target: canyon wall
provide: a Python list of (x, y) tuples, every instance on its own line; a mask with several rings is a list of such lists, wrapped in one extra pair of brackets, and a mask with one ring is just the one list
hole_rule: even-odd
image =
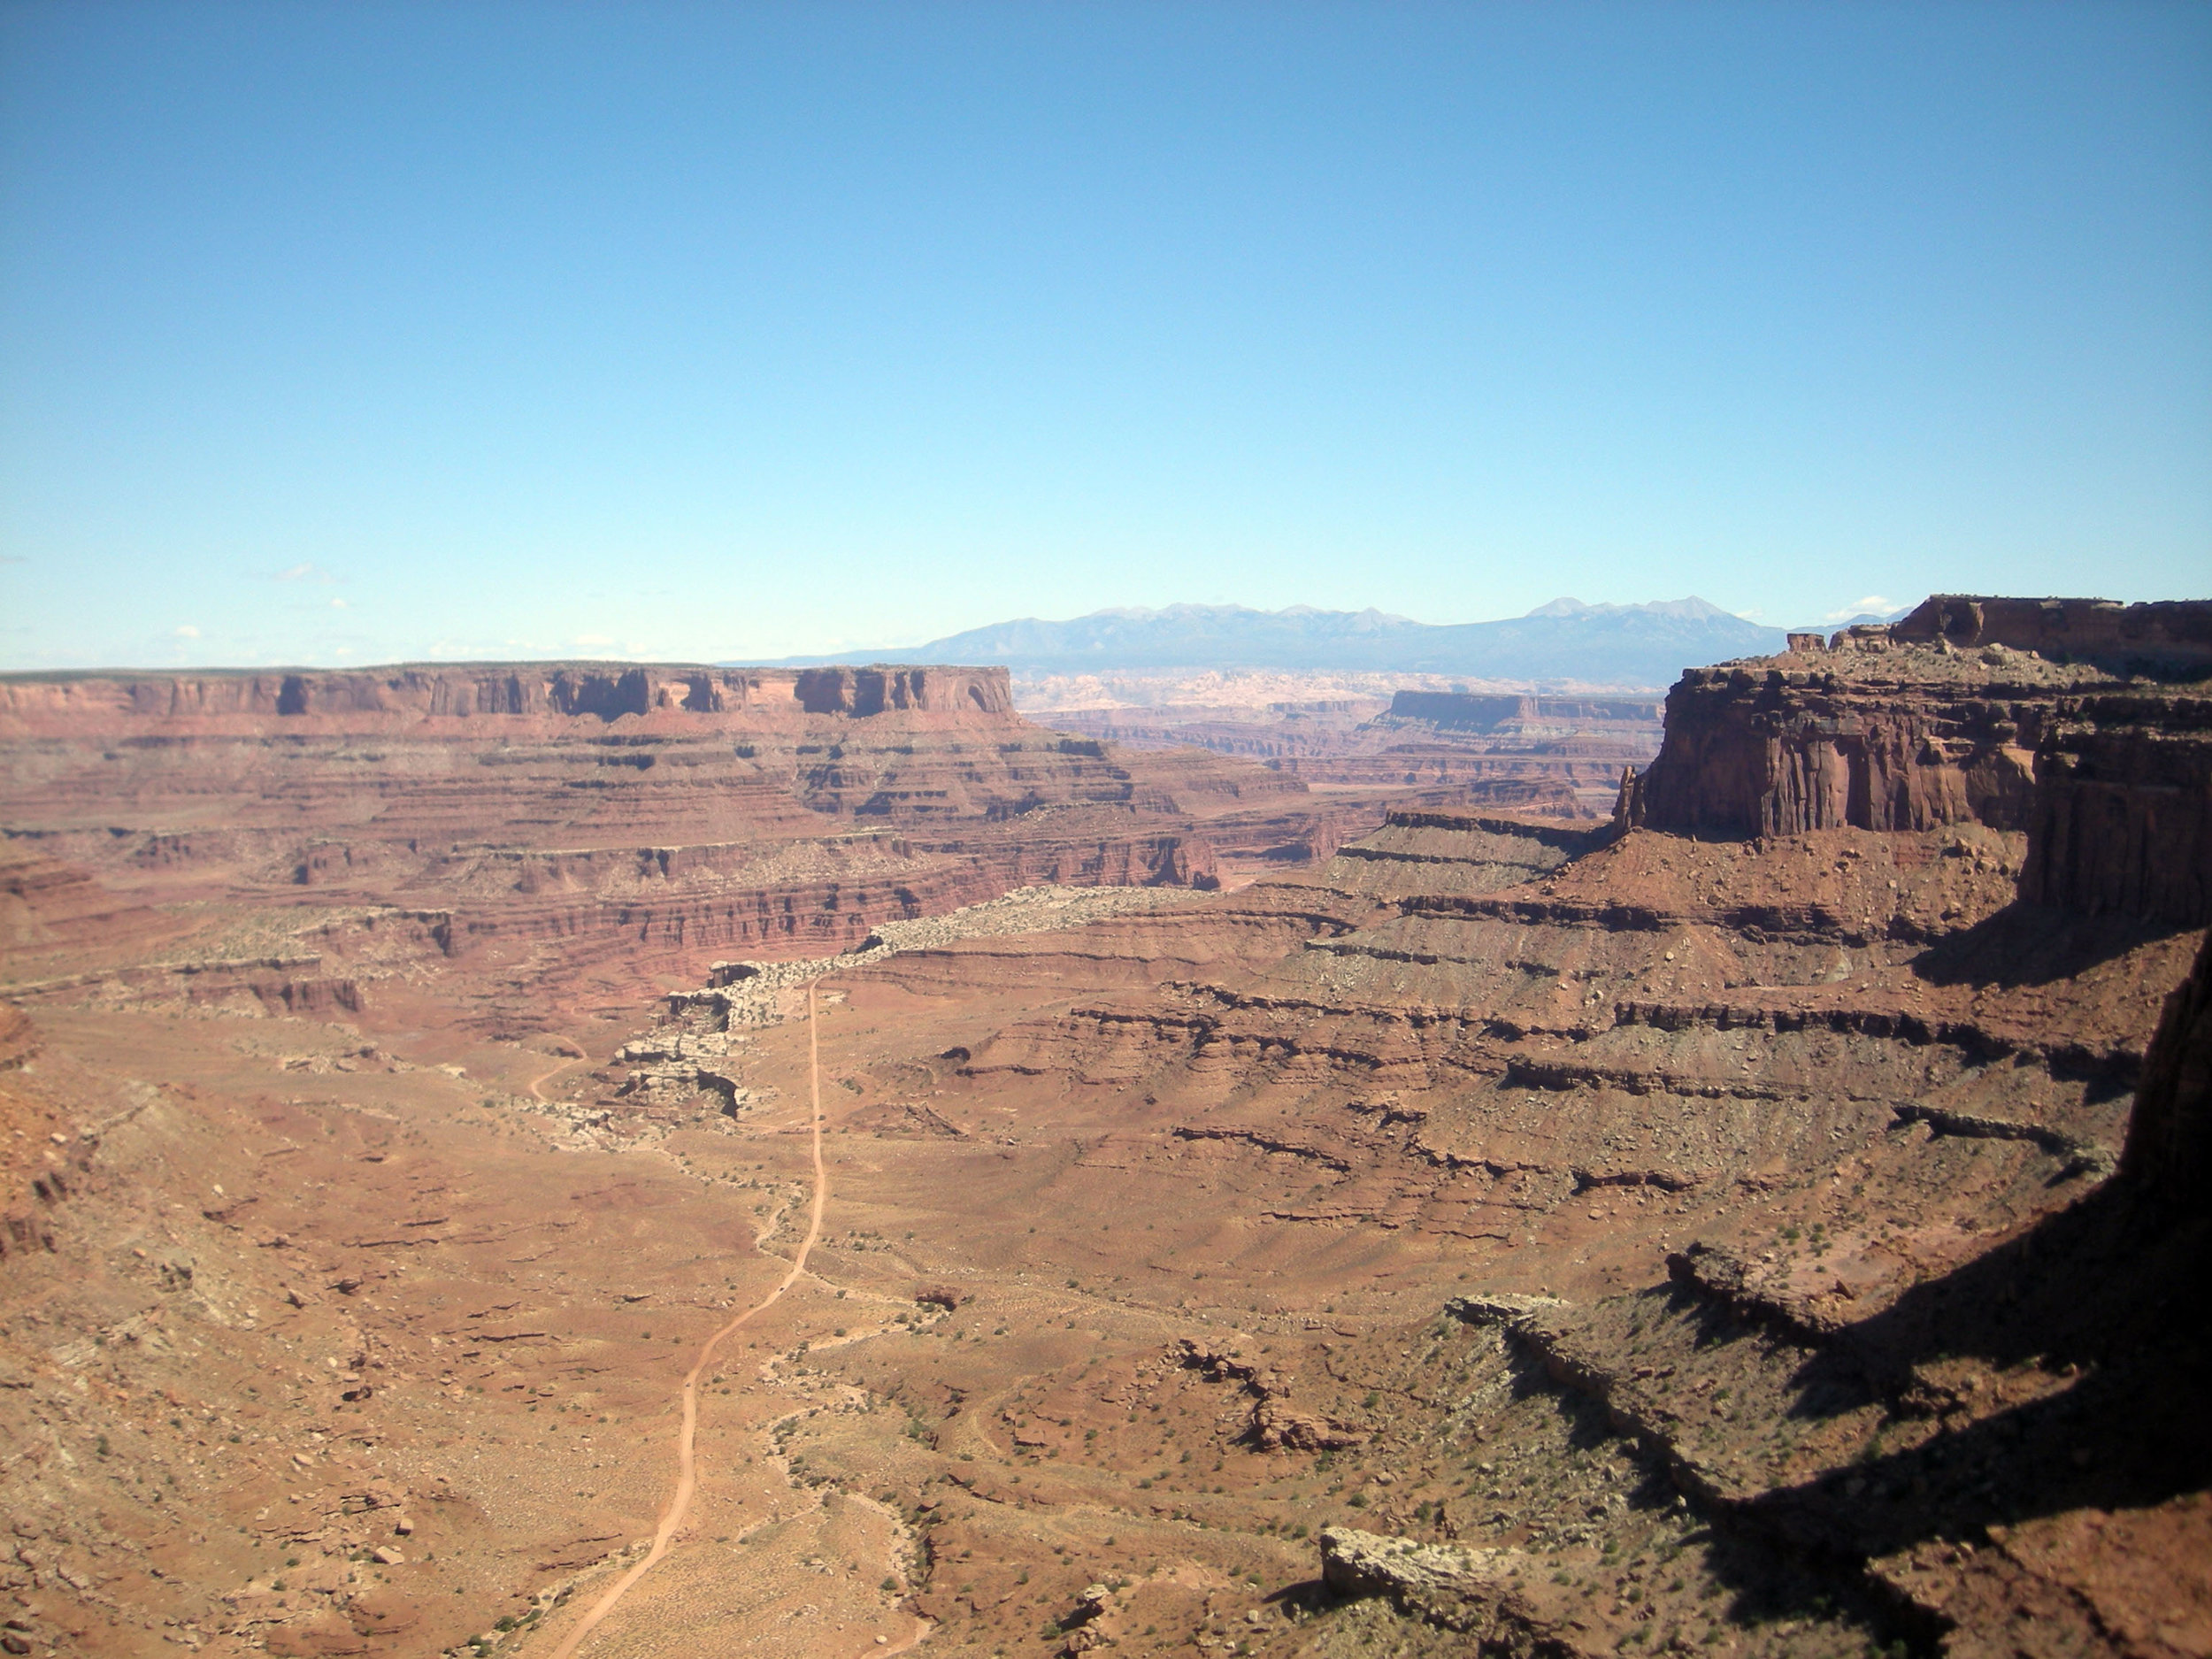
[(2036, 756), (2036, 787), (2021, 888), (2024, 899), (2095, 913), (2116, 912), (2195, 927), (2212, 923), (2212, 697), (2139, 692), (2070, 699)]
[(1786, 659), (1690, 671), (1669, 694), (1665, 739), (1659, 757), (1637, 782), (1640, 823), (1688, 835), (1784, 835), (1847, 826), (1878, 830), (1921, 830), (1964, 820), (2024, 829), (2032, 794), (2034, 750), (2055, 709), (2051, 689), (2031, 676), (1917, 675), (1902, 658), (1885, 657), (1872, 672), (1811, 669)]
[[(0, 932), (12, 976), (58, 958), (25, 1018), (0, 1010), (0, 1437), (10, 1448), (15, 1645), (109, 1651), (187, 1639), (292, 1653), (452, 1651), (492, 1623), (505, 1651), (542, 1654), (660, 1512), (672, 1391), (697, 1343), (787, 1270), (810, 1178), (833, 1185), (806, 1290), (756, 1318), (702, 1409), (699, 1526), (657, 1603), (672, 1650), (791, 1647), (792, 1620), (884, 1652), (927, 1618), (935, 1645), (979, 1653), (1049, 1631), (1063, 1650), (1525, 1651), (2137, 1655), (2212, 1606), (2192, 1229), (2146, 1227), (2129, 1187), (2202, 1211), (2212, 965), (2185, 927), (2207, 761), (2194, 694), (2012, 649), (1885, 639), (1694, 675), (1643, 803), (1735, 826), (1702, 834), (1410, 803), (1363, 833), (1352, 797), (1187, 749), (1141, 756), (994, 712), (983, 682), (848, 668), (756, 684), (740, 671), (464, 671), (438, 698), (395, 707), (406, 672), (84, 704), (83, 720), (0, 735)], [(1313, 1604), (1313, 1525), (1357, 1520), (1372, 1571), (1324, 1578), (1361, 1594), (1433, 1568), (1430, 1602)], [(953, 918), (930, 913), (1027, 881), (1201, 887), (1232, 846), (1300, 867), (1225, 891), (1034, 892)], [(744, 1607), (731, 1603), (716, 1516), (743, 1526)], [(721, 969), (701, 994), (686, 964), (735, 954), (813, 959)], [(1456, 733), (1471, 764), (1538, 765)]]
[(885, 666), (783, 670), (660, 664), (527, 663), (513, 664), (406, 665), (356, 671), (212, 671), (172, 674), (103, 673), (0, 676), (0, 734), (81, 736), (152, 729), (208, 731), (390, 731), (425, 722), (470, 721), (550, 731), (580, 719), (611, 724), (626, 718), (738, 715), (749, 729), (765, 719), (839, 714), (860, 718), (895, 711), (1017, 724), (1006, 669), (998, 667)]

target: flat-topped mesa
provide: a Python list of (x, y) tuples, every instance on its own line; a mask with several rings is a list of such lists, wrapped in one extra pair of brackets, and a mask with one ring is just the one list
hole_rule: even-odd
[(0, 677), (0, 734), (76, 736), (157, 730), (225, 734), (286, 730), (388, 732), (428, 721), (474, 721), (515, 730), (556, 731), (580, 719), (609, 724), (626, 718), (676, 726), (698, 726), (702, 717), (740, 715), (748, 727), (825, 715), (905, 714), (931, 717), (931, 724), (1019, 723), (1004, 667), (893, 665), (781, 669), (580, 663), (405, 665), (357, 670), (23, 674)]
[(2212, 674), (2212, 601), (2125, 606), (2093, 600), (2013, 600), (1938, 596), (1894, 626), (1846, 629), (1830, 644), (1796, 634), (1785, 655), (1687, 672), (1671, 692), (1662, 753), (1644, 774), (1625, 780), (1617, 821), (1679, 833), (1720, 837), (1790, 835), (1839, 827), (1912, 833), (1969, 822), (2028, 835), (2022, 896), (2031, 902), (2196, 927), (2212, 919), (2212, 688), (2174, 682)]
[(1449, 727), (1491, 731), (1505, 721), (1530, 717), (1533, 713), (1535, 698), (1512, 694), (1478, 694), (1400, 690), (1394, 694), (1386, 717), (1395, 719), (1417, 721)]
[(800, 671), (792, 694), (808, 713), (840, 713), (864, 718), (895, 710), (1016, 718), (1008, 671), (1005, 667), (964, 668), (874, 666), (859, 668), (829, 667)]

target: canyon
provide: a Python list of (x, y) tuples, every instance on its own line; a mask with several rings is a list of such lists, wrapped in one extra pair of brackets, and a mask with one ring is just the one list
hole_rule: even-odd
[(1129, 760), (1089, 740), (1041, 729), (1014, 713), (1004, 671), (920, 668), (757, 671), (541, 664), (318, 673), (0, 680), (11, 895), (39, 888), (38, 916), (10, 939), (11, 980), (75, 971), (72, 940), (123, 929), (154, 955), (192, 964), (190, 994), (205, 996), (239, 979), (208, 965), (235, 960), (290, 996), (352, 999), (411, 952), (465, 966), (481, 1021), (520, 1029), (549, 979), (613, 1010), (698, 973), (716, 954), (837, 950), (886, 920), (941, 911), (1032, 883), (1206, 886), (1317, 855), (1380, 818), (1376, 798), (1314, 798), (1301, 782), (1187, 750)]
[(576, 1652), (945, 1653), (2199, 1655), (2212, 1652), (2212, 1441), (2203, 1420), (2212, 1071), (2211, 608), (1939, 596), (1906, 618), (1684, 675), (1658, 728), (1636, 701), (1409, 687), (1388, 704), (1271, 711), (1271, 752), (1197, 719), (1033, 725), (993, 668), (654, 669), (581, 664), (0, 680), (7, 865), (0, 892), (0, 1402), (11, 1552), (0, 1567), (7, 1652), (553, 1655), (651, 1547), (673, 1489), (685, 1377), (695, 1363), (697, 1486), (682, 1527)]
[(1509, 690), (1472, 692), (1463, 689), (1398, 689), (1387, 699), (1357, 696), (1283, 699), (1257, 706), (1182, 700), (1132, 707), (1059, 709), (1044, 717), (1068, 729), (1137, 749), (1194, 747), (1251, 758), (1318, 789), (1458, 787), (1465, 799), (1494, 805), (1567, 813), (1611, 806), (1622, 772), (1647, 764), (1657, 753), (1662, 728), (1658, 702), (1633, 696), (1541, 695)]

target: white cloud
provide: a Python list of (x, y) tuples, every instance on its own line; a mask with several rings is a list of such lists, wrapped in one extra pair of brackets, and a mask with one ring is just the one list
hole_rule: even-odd
[(571, 642), (576, 645), (588, 647), (601, 647), (615, 643), (611, 636), (595, 634), (572, 635)]
[(348, 601), (342, 597), (334, 597), (329, 601), (330, 608), (341, 610), (349, 608)]
[(202, 637), (202, 630), (196, 626), (189, 624), (177, 626), (173, 632), (174, 636), (182, 639), (197, 639)]
[(1833, 623), (1844, 622), (1855, 616), (1865, 614), (1886, 615), (1901, 608), (1901, 602), (1878, 595), (1870, 595), (1854, 601), (1841, 608), (1829, 613), (1822, 619)]
[(303, 562), (276, 573), (274, 580), (281, 582), (316, 581), (327, 584), (339, 580), (332, 573), (311, 562)]

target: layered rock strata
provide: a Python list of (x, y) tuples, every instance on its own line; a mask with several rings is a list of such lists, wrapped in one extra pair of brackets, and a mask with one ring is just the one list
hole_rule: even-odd
[(2116, 912), (2194, 928), (2212, 921), (2212, 686), (2188, 695), (2139, 690), (2070, 700), (2039, 746), (2023, 897), (2033, 902), (2093, 912)]
[(657, 714), (749, 715), (744, 725), (803, 715), (843, 714), (862, 717), (895, 710), (952, 718), (1005, 719), (1014, 710), (1004, 668), (877, 666), (787, 670), (530, 662), (518, 664), (404, 665), (386, 669), (251, 672), (17, 674), (0, 676), (0, 735), (122, 735), (134, 730), (174, 734), (180, 727), (262, 733), (271, 718), (309, 731), (332, 723), (348, 732), (404, 728), (423, 721), (482, 721), (513, 731), (517, 720), (553, 728), (570, 719), (615, 720)]
[(695, 972), (715, 955), (834, 952), (880, 924), (950, 910), (1033, 884), (1212, 886), (1228, 872), (1324, 858), (1379, 816), (1359, 800), (1313, 800), (1299, 781), (1195, 750), (1135, 757), (1031, 725), (1013, 710), (1003, 669), (947, 667), (751, 669), (537, 663), (314, 672), (19, 676), (0, 680), (0, 818), (13, 849), (0, 906), (14, 935), (10, 982), (42, 987), (81, 974), (106, 957), (209, 962), (317, 951), (260, 921), (250, 951), (209, 919), (239, 905), (289, 910), (311, 930), (343, 915), (393, 910), (427, 918), (441, 957), (480, 959), (518, 986), (547, 979), (635, 990), (639, 963), (656, 958)]
[[(159, 1005), (51, 1002), (0, 1027), (0, 1158), (30, 1237), (0, 1263), (0, 1399), (15, 1547), (0, 1576), (35, 1645), (124, 1652), (229, 1643), (295, 1652), (550, 1651), (665, 1502), (674, 1394), (704, 1338), (781, 1279), (808, 1218), (816, 1055), (830, 1197), (808, 1272), (698, 1375), (699, 1507), (666, 1560), (598, 1639), (685, 1650), (894, 1647), (918, 1629), (946, 1651), (1237, 1650), (1286, 1658), (1734, 1651), (1800, 1658), (2200, 1654), (2212, 1624), (2212, 1504), (2203, 1417), (2202, 944), (2194, 929), (2094, 899), (2021, 899), (2036, 818), (1717, 839), (1432, 804), (1241, 889), (1058, 890), (862, 933), (849, 954), (724, 966), (632, 1046), (566, 1007), (577, 1040), (502, 1039), (470, 1023), (502, 934), (434, 946), (526, 861), (447, 864), (456, 909), (319, 910), (309, 964), (236, 910), (204, 929), (222, 893), (209, 820), (82, 885), (40, 867), (15, 884), (10, 926), (63, 956), (137, 915), (142, 964), (217, 959), (327, 978), (399, 962), (343, 1019), (216, 1020)], [(988, 817), (996, 760), (961, 752), (979, 778), (960, 811), (873, 825), (868, 839), (1052, 832), (1149, 808), (1087, 801)], [(1827, 673), (1933, 683), (1935, 666), (2037, 688), (2037, 666), (1898, 643), (1828, 654)], [(920, 771), (918, 713), (895, 710), (801, 728), (856, 768)], [(617, 865), (559, 826), (480, 840), (534, 856), (540, 898), (603, 888)], [(597, 958), (611, 1006), (683, 982), (668, 956), (578, 930), (558, 954)], [(348, 834), (323, 887), (269, 875), (256, 902), (367, 882), (372, 834)], [(2170, 778), (2119, 757), (2093, 780), (2156, 823)], [(385, 733), (314, 763), (387, 772), (411, 750)], [(2188, 695), (2105, 679), (2089, 695)], [(1193, 823), (1286, 811), (1271, 798)]]

